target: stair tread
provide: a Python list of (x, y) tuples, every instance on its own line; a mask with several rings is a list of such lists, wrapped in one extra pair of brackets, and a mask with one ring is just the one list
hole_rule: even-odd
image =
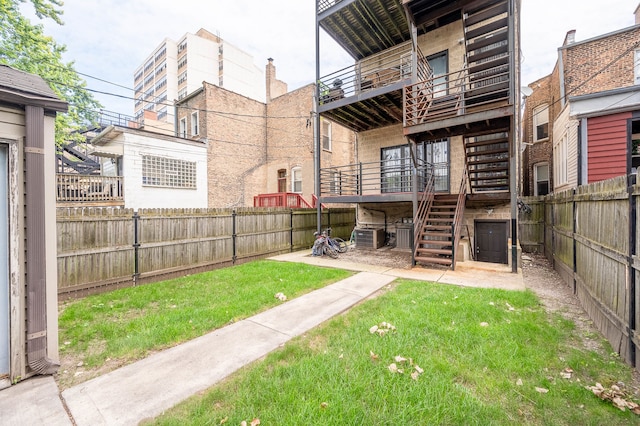
[(446, 265), (451, 265), (453, 261), (449, 258), (434, 257), (422, 256), (416, 256), (415, 260), (419, 262), (430, 263), (434, 263)]
[(498, 138), (490, 140), (486, 140), (473, 142), (465, 142), (465, 148), (475, 147), (506, 143), (508, 144), (509, 140), (509, 139), (505, 137), (503, 138)]

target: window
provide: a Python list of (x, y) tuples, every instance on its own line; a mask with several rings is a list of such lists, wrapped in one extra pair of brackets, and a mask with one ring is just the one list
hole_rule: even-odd
[(178, 53), (182, 52), (183, 51), (187, 48), (187, 40), (184, 40), (179, 44), (178, 49)]
[(536, 196), (543, 195), (547, 195), (549, 192), (549, 167), (547, 163), (542, 163), (534, 165), (534, 182), (535, 180), (534, 195)]
[(166, 76), (164, 77), (162, 77), (157, 83), (155, 87), (156, 90), (158, 91), (167, 84), (167, 80)]
[(635, 50), (634, 61), (634, 72), (635, 76), (634, 80), (635, 84), (640, 84), (640, 49), (636, 49), (638, 50)]
[(322, 149), (327, 151), (331, 151), (332, 140), (331, 129), (331, 122), (327, 120), (323, 119), (322, 120), (322, 129), (321, 133), (322, 137)]
[(191, 136), (194, 136), (199, 134), (199, 115), (197, 111), (191, 114)]
[(187, 65), (187, 57), (185, 54), (183, 57), (179, 59), (178, 65), (178, 69), (180, 69)]
[(154, 75), (152, 74), (147, 77), (144, 82), (144, 85), (147, 86), (153, 83), (154, 77)]
[(152, 58), (145, 64), (144, 69), (144, 73), (146, 73), (151, 69), (153, 68), (154, 63), (154, 59)]
[(297, 193), (301, 193), (302, 191), (302, 177), (301, 168), (299, 167), (294, 167), (292, 170), (292, 192)]
[(179, 132), (178, 136), (184, 138), (186, 138), (186, 125), (187, 127), (186, 121), (186, 117), (184, 117), (180, 119), (179, 126)]
[(157, 76), (163, 72), (166, 68), (166, 61), (162, 61), (162, 62), (160, 65), (156, 66), (155, 73), (156, 77)]
[(537, 107), (533, 110), (534, 142), (549, 138), (549, 130), (548, 126), (549, 118), (549, 108), (547, 104), (544, 104)]
[(137, 85), (134, 90), (136, 93), (137, 95), (137, 93), (142, 91), (143, 89), (143, 84), (141, 83)]
[[(413, 181), (413, 163), (409, 145), (401, 145), (381, 149), (381, 192), (385, 193), (400, 192), (411, 192)], [(431, 170), (435, 177), (435, 191), (449, 191), (449, 158), (448, 154), (449, 144), (449, 139), (438, 139), (440, 140), (424, 141), (416, 144), (416, 153), (420, 167), (418, 171), (419, 187), (424, 187), (425, 179)]]
[(159, 95), (156, 102), (159, 104), (167, 100), (167, 93), (165, 90), (163, 93)]
[(167, 116), (167, 108), (166, 106), (157, 111), (157, 119), (160, 120)]
[(433, 97), (435, 98), (445, 96), (447, 93), (447, 81), (448, 63), (447, 52), (445, 51), (429, 57), (427, 61), (433, 73)]
[(187, 96), (187, 89), (186, 87), (178, 91), (178, 100), (180, 100)]
[(143, 70), (141, 69), (135, 74), (134, 81), (135, 82), (136, 82), (142, 78), (143, 74)]
[(277, 182), (278, 192), (282, 193), (287, 191), (286, 190), (286, 171), (285, 169), (281, 169), (277, 171)]
[(166, 52), (166, 45), (165, 45), (157, 52), (155, 56), (155, 59), (156, 63), (160, 59), (165, 56)]
[(554, 179), (554, 187), (556, 188), (567, 183), (568, 183), (567, 173), (568, 149), (568, 135), (566, 132), (558, 141), (554, 140), (553, 153)]
[(196, 162), (156, 156), (142, 155), (142, 185), (176, 188), (185, 188), (196, 189)]
[(178, 78), (178, 84), (180, 84), (186, 81), (187, 79), (187, 71), (185, 71), (179, 75)]

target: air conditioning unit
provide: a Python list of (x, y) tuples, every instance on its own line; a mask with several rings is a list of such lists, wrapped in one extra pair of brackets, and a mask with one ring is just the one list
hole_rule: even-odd
[(385, 233), (383, 229), (355, 229), (355, 238), (356, 248), (363, 249), (377, 249), (383, 246), (385, 238)]
[(400, 223), (396, 225), (396, 248), (404, 250), (411, 250), (412, 246), (412, 241), (413, 237), (412, 230), (413, 228), (411, 223)]

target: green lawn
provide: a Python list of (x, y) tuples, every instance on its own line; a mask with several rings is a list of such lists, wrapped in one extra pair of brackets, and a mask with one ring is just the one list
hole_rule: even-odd
[[(632, 371), (614, 355), (598, 353), (586, 350), (576, 337), (573, 322), (546, 313), (533, 293), (464, 288), (421, 282), (398, 280), (392, 289), (290, 342), (263, 360), (241, 370), (222, 383), (178, 406), (155, 421), (162, 425), (236, 425), (258, 419), (262, 425), (496, 425), (532, 424), (537, 425), (597, 425), (640, 424), (636, 415), (621, 411), (596, 397), (586, 387), (598, 382), (608, 387), (619, 381), (629, 383)], [(385, 329), (386, 333), (371, 332), (373, 326)]]
[(150, 352), (178, 344), (230, 323), (253, 315), (283, 302), (273, 296), (277, 293), (282, 293), (290, 299), (349, 276), (350, 272), (301, 264), (265, 260), (254, 262), (172, 280), (123, 289), (70, 302), (63, 305), (59, 316), (60, 351), (63, 359), (67, 357), (82, 365), (85, 370), (99, 367), (107, 361), (119, 360), (119, 364), (145, 357)]

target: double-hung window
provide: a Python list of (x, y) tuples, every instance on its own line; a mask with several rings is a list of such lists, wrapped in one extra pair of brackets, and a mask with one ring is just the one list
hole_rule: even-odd
[(533, 138), (534, 142), (540, 141), (549, 138), (549, 107), (547, 104), (543, 104), (533, 109), (533, 117), (534, 133)]

